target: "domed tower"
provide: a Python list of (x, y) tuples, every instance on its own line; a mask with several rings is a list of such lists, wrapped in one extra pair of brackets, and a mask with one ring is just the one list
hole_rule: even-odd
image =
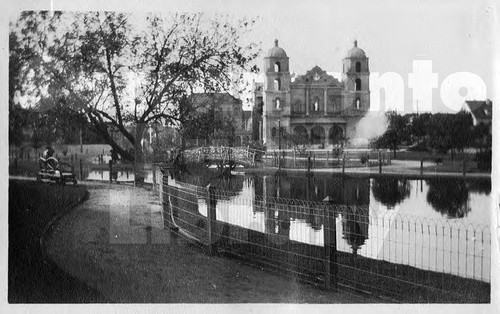
[(278, 40), (275, 40), (275, 45), (268, 53), (264, 60), (264, 71), (265, 75), (263, 93), (263, 137), (264, 143), (271, 147), (278, 147), (280, 133), (279, 129), (280, 125), (283, 131), (289, 130), (290, 102), (290, 83), (291, 81), (289, 69), (289, 59), (284, 49), (278, 46)]
[(364, 115), (370, 108), (369, 69), (369, 60), (363, 50), (358, 47), (356, 39), (354, 42), (354, 47), (348, 51), (347, 56), (343, 59), (343, 63), (344, 101), (343, 107), (349, 115), (355, 115), (353, 116)]

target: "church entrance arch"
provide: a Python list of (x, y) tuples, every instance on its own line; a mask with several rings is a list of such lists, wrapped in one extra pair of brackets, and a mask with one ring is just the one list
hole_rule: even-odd
[(314, 126), (311, 130), (311, 144), (319, 144), (324, 143), (325, 139), (325, 132), (323, 128), (323, 127), (316, 125), (318, 126)]
[(344, 137), (344, 133), (342, 127), (339, 125), (334, 125), (330, 127), (328, 139), (330, 144), (340, 144), (342, 141)]
[(293, 130), (293, 132), (296, 138), (296, 142), (298, 142), (294, 144), (302, 145), (300, 144), (307, 144), (308, 142), (308, 133), (306, 128), (302, 126), (296, 126)]

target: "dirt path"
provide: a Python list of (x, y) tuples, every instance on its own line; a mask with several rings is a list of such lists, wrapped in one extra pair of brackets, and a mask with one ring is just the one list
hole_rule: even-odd
[(296, 303), (362, 303), (371, 301), (361, 295), (322, 290), (256, 267), (242, 264), (236, 260), (209, 256), (198, 248), (173, 235), (163, 228), (162, 211), (154, 192), (143, 189), (120, 185), (94, 185), (90, 190), (90, 199), (57, 222), (50, 238), (46, 240), (46, 247), (49, 257), (64, 270), (98, 291), (110, 302), (185, 303), (273, 303), (277, 302)]

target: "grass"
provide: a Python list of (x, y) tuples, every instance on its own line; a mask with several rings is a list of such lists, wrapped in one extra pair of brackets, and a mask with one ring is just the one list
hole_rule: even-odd
[(8, 217), (9, 223), (8, 290), (8, 303), (73, 303), (104, 302), (102, 296), (94, 290), (65, 273), (54, 264), (45, 258), (40, 241), (46, 227), (55, 217), (67, 211), (80, 202), (89, 194), (83, 187), (65, 186), (42, 184), (31, 181), (23, 181), (9, 180), (9, 213)]

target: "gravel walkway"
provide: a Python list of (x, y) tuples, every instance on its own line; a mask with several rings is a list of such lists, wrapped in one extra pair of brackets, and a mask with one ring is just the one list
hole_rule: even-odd
[(88, 201), (75, 209), (56, 223), (45, 245), (49, 257), (61, 268), (98, 291), (110, 302), (143, 303), (347, 303), (358, 303), (375, 302), (362, 295), (322, 290), (272, 272), (241, 263), (234, 259), (208, 256), (200, 249), (177, 237), (164, 229), (162, 213), (155, 192), (146, 189), (123, 185), (95, 184), (88, 185), (90, 196)]

